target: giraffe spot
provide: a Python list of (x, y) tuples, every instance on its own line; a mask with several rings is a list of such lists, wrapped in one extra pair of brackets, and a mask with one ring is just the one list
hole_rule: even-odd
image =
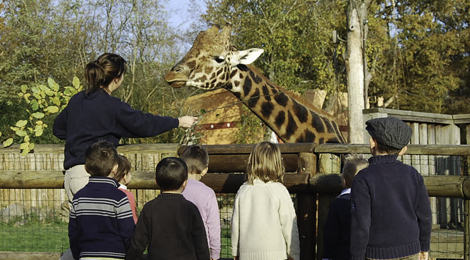
[(241, 94), (238, 92), (232, 92), (237, 98), (241, 100)]
[(238, 64), (237, 67), (239, 70), (244, 71), (251, 71), (248, 66), (247, 66), (243, 64)]
[(278, 127), (276, 128), (281, 128), (283, 125), (286, 119), (285, 113), (284, 111), (280, 111), (277, 115), (275, 119), (275, 125)]
[(196, 65), (196, 61), (189, 61), (188, 63), (187, 61), (187, 66), (190, 68), (194, 68)]
[(279, 93), (275, 95), (274, 94), (274, 99), (280, 106), (285, 107), (286, 107), (289, 100), (289, 98), (283, 93)]
[(339, 138), (331, 138), (329, 139), (328, 139), (327, 143), (343, 143), (337, 139)]
[(207, 79), (206, 75), (201, 76), (198, 80), (198, 81), (203, 82), (207, 81)]
[(222, 71), (224, 70), (220, 69), (219, 70), (218, 69), (216, 73), (217, 75), (218, 76), (224, 72)]
[(301, 123), (303, 123), (307, 122), (308, 118), (308, 110), (302, 105), (298, 103), (293, 101), (294, 107), (293, 105), (293, 110), (295, 114)]
[(233, 70), (230, 74), (230, 78), (234, 78), (235, 76), (238, 72), (237, 70)]
[(327, 132), (330, 133), (335, 133), (335, 130), (330, 120), (326, 118), (322, 117), (322, 118), (324, 121), (327, 128)]
[(256, 84), (260, 84), (263, 80), (260, 76), (256, 75), (253, 71), (250, 70), (250, 75), (251, 77), (255, 83)]
[(317, 132), (318, 133), (323, 133), (325, 132), (325, 128), (323, 122), (323, 118), (318, 115), (318, 114), (312, 111), (310, 111), (312, 116), (312, 126)]
[[(252, 88), (252, 82), (250, 78), (246, 78), (245, 83), (244, 81), (243, 89), (245, 96), (249, 96), (248, 95), (250, 92)], [(259, 92), (258, 90), (258, 94), (259, 96)]]
[(304, 140), (306, 140), (303, 142), (314, 142), (316, 137), (315, 135), (316, 134), (308, 130), (305, 132), (305, 136)]
[(298, 127), (294, 119), (294, 118), (290, 112), (289, 110), (288, 115), (288, 119), (286, 129), (286, 139), (290, 139), (291, 136), (294, 135), (298, 128)]
[[(212, 72), (212, 68), (208, 67), (205, 67), (204, 72), (205, 70), (205, 74), (210, 74)], [(213, 75), (210, 76), (213, 77)]]
[(240, 85), (240, 81), (236, 80), (238, 81), (234, 81), (233, 83), (235, 87), (238, 87)]
[(273, 106), (272, 102), (264, 102), (261, 107), (261, 112), (264, 117), (269, 118), (271, 115), (274, 109), (274, 104)]
[[(256, 90), (253, 95), (249, 98), (248, 102), (248, 106), (252, 108), (256, 106), (260, 98), (260, 93), (259, 89), (256, 89)], [(246, 93), (245, 94), (246, 96)]]
[(269, 90), (265, 84), (262, 89), (263, 90), (263, 94), (265, 98), (267, 101), (271, 101), (271, 98)]

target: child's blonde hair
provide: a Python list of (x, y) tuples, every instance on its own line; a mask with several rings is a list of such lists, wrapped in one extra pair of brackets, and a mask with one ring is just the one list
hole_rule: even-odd
[(254, 148), (249, 157), (245, 176), (246, 180), (249, 184), (253, 184), (253, 181), (257, 178), (264, 182), (274, 181), (275, 182), (282, 182), (284, 174), (285, 169), (283, 165), (282, 160), (281, 153), (279, 147), (275, 144), (268, 141), (264, 141), (257, 144)]
[(368, 161), (361, 156), (356, 154), (352, 154), (347, 156), (346, 155), (345, 162), (342, 173), (342, 177), (344, 181), (344, 184), (345, 188), (350, 188), (354, 177), (359, 171), (365, 168), (369, 165)]
[(129, 160), (124, 156), (122, 155), (118, 155), (118, 167), (115, 175), (114, 178), (116, 180), (119, 182), (125, 177), (125, 175), (129, 173), (131, 169), (131, 164)]

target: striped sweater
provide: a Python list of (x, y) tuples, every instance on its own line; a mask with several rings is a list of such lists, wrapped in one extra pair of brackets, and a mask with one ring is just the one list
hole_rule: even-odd
[(113, 179), (106, 177), (101, 177), (91, 176), (88, 184), (75, 195), (72, 204), (70, 212), (69, 231), (69, 239), (72, 252), (75, 259), (84, 258), (97, 258), (124, 259), (135, 226), (129, 201), (125, 193), (118, 189), (119, 183)]

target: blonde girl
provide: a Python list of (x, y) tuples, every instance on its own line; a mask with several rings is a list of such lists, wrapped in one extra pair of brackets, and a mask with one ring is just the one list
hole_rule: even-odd
[(284, 168), (279, 147), (271, 142), (263, 141), (255, 146), (249, 157), (245, 175), (246, 181), (237, 192), (232, 218), (232, 253), (234, 259), (249, 260), (260, 259), (281, 260), (290, 259), (295, 260), (299, 259), (300, 249), (296, 215), (289, 192), (283, 184)]

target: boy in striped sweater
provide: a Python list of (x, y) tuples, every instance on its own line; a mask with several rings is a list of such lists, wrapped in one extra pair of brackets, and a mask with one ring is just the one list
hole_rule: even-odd
[(91, 176), (89, 182), (85, 187), (75, 194), (73, 199), (70, 213), (69, 230), (69, 239), (72, 252), (74, 258), (83, 260), (90, 259), (124, 259), (135, 226), (129, 201), (125, 193), (118, 189), (120, 183), (113, 179), (118, 167), (118, 154), (113, 144), (106, 141), (102, 141), (89, 146), (85, 153), (85, 168)]

